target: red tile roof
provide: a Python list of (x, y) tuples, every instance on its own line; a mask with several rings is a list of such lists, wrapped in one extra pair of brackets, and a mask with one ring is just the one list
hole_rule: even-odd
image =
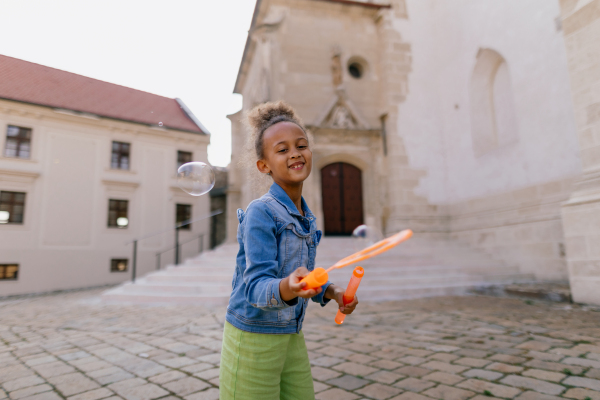
[(194, 115), (188, 115), (177, 100), (106, 82), (14, 58), (0, 55), (0, 98), (50, 107), (92, 114), (113, 119), (155, 126), (162, 122), (163, 127), (196, 133), (209, 133), (193, 120)]

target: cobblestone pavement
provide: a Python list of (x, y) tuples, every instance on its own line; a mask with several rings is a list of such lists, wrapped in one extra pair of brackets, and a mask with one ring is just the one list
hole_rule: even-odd
[[(484, 400), (499, 398), (526, 400), (563, 398), (583, 400), (600, 400), (600, 312), (582, 307), (490, 297), (448, 297), (376, 304), (360, 304), (355, 314), (347, 318), (343, 326), (333, 324), (334, 307), (310, 307), (304, 330), (311, 358), (317, 399)], [(213, 309), (185, 306), (126, 306), (101, 304), (98, 298), (99, 291), (80, 292), (0, 301), (0, 399), (53, 400), (64, 398), (71, 400), (140, 400), (161, 399), (212, 400), (218, 398), (218, 370), (224, 308)]]

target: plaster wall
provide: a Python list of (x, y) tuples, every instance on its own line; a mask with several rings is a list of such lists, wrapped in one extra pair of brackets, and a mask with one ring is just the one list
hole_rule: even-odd
[[(132, 245), (126, 243), (134, 238), (175, 226), (175, 204), (192, 204), (193, 219), (209, 213), (209, 199), (206, 195), (198, 198), (187, 195), (178, 188), (176, 182), (177, 150), (192, 152), (195, 160), (207, 162), (206, 150), (209, 140), (207, 136), (99, 118), (84, 117), (56, 111), (48, 108), (0, 100), (0, 190), (26, 192), (25, 219), (24, 224), (0, 224), (0, 264), (19, 263), (19, 272), (17, 281), (0, 280), (0, 296), (114, 284), (129, 280), (132, 272)], [(137, 275), (141, 276), (157, 268), (155, 253), (174, 246), (173, 232), (139, 241)], [(30, 160), (4, 157), (7, 124), (32, 128), (32, 152)], [(109, 199), (129, 200), (129, 226), (125, 229), (107, 228)], [(110, 168), (112, 140), (131, 143), (131, 170), (115, 170)], [(209, 220), (192, 224), (192, 231), (181, 231), (181, 242), (205, 234), (205, 249), (209, 244)], [(113, 257), (129, 259), (128, 272), (110, 272), (110, 261)], [(197, 254), (198, 241), (183, 246), (183, 257)], [(173, 260), (173, 251), (163, 255), (163, 265)]]

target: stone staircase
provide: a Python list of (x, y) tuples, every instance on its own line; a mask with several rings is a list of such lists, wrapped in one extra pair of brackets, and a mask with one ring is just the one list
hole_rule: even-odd
[[(448, 295), (464, 295), (470, 288), (534, 281), (534, 276), (519, 273), (518, 268), (505, 266), (488, 255), (455, 241), (416, 236), (412, 239), (377, 257), (359, 264), (365, 268), (365, 277), (358, 292), (361, 300), (377, 301)], [(103, 293), (102, 298), (107, 301), (143, 303), (169, 303), (223, 305), (227, 304), (231, 288), (231, 281), (235, 265), (235, 258), (238, 248), (237, 244), (227, 244), (188, 260), (182, 265), (168, 267), (164, 270), (148, 274), (133, 284), (129, 282)], [(325, 237), (318, 248), (317, 265), (326, 268), (355, 251), (353, 239), (349, 238)], [(351, 274), (352, 266), (330, 273), (330, 279), (341, 286), (346, 286)]]

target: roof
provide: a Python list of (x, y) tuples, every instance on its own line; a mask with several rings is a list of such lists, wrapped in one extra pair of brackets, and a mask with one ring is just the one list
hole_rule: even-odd
[(153, 126), (160, 126), (195, 133), (209, 134), (179, 99), (173, 99), (122, 86), (10, 57), (0, 54), (0, 98), (43, 106), (80, 112), (118, 120)]
[[(234, 93), (242, 94), (239, 85), (241, 82), (243, 72), (243, 67), (248, 55), (250, 52), (250, 47), (252, 43), (251, 38), (251, 34), (256, 24), (262, 0), (256, 0), (256, 3), (248, 35), (243, 54), (234, 88)], [(391, 8), (390, 4), (373, 3), (357, 0), (312, 0), (317, 1), (335, 3), (376, 9)]]

